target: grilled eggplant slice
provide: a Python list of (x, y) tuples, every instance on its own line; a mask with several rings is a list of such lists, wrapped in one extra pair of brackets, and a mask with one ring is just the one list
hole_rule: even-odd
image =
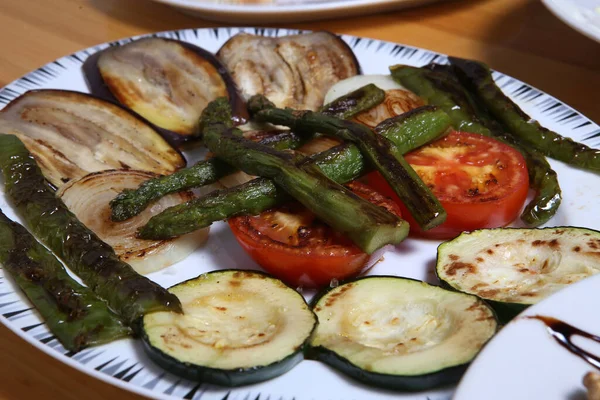
[(169, 371), (188, 379), (226, 386), (238, 386), (266, 380), (285, 373), (303, 359), (302, 349), (316, 325), (316, 317), (300, 294), (280, 281), (261, 272), (237, 270), (222, 270), (205, 274), (172, 287), (168, 290), (180, 299), (184, 313), (160, 312), (145, 315), (142, 324), (142, 337), (145, 350), (151, 359)]
[(287, 36), (278, 38), (258, 36), (241, 33), (228, 40), (217, 53), (217, 57), (223, 62), (246, 98), (256, 94), (263, 94), (278, 107), (291, 107), (297, 109), (306, 109), (315, 111), (323, 105), (324, 96), (332, 85), (339, 81), (358, 74), (360, 69), (357, 59), (346, 43), (337, 36), (329, 32), (322, 31), (311, 33)]
[(27, 92), (7, 105), (0, 113), (0, 132), (18, 136), (35, 158), (44, 175), (53, 186), (59, 187), (70, 180), (81, 177), (89, 173), (109, 169), (132, 169), (143, 170), (158, 174), (169, 174), (186, 165), (185, 160), (179, 152), (172, 147), (151, 127), (122, 107), (86, 94), (61, 90), (37, 90)]
[(179, 144), (187, 140), (199, 138), (198, 123), (201, 112), (208, 103), (218, 97), (227, 96), (230, 100), (236, 121), (242, 122), (246, 120), (246, 110), (236, 86), (228, 72), (212, 53), (190, 43), (169, 39), (153, 37), (141, 39), (119, 46), (113, 46), (93, 55), (84, 63), (83, 70), (91, 92), (100, 97), (117, 101), (134, 111), (158, 127), (160, 131), (170, 143)]
[(600, 232), (582, 228), (566, 227), (538, 229), (524, 229), (510, 228), (484, 229), (462, 234), (456, 238), (440, 245), (438, 249), (437, 274), (442, 283), (455, 290), (476, 295), (486, 300), (493, 306), (502, 322), (506, 322), (530, 305), (535, 304), (566, 286), (600, 272)]
[(457, 382), (469, 363), (497, 330), (497, 321), (492, 309), (476, 296), (454, 292), (411, 279), (388, 276), (375, 276), (353, 280), (328, 290), (313, 302), (319, 324), (311, 339), (309, 355), (328, 364), (355, 379), (371, 385), (400, 390), (421, 390)]

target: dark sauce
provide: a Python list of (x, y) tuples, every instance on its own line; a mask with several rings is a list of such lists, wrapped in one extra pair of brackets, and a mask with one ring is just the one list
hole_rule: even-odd
[(563, 347), (572, 353), (578, 356), (596, 368), (600, 369), (600, 357), (592, 354), (574, 344), (571, 339), (574, 336), (580, 336), (600, 343), (600, 337), (587, 332), (573, 326), (555, 318), (543, 316), (532, 316), (525, 318), (532, 319), (536, 319), (541, 321), (545, 324), (550, 335)]

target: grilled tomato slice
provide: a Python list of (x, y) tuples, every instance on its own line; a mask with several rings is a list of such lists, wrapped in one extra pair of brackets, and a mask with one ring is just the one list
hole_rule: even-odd
[(411, 235), (436, 239), (450, 239), (464, 231), (505, 226), (515, 219), (522, 208), (528, 194), (529, 180), (525, 160), (517, 150), (494, 139), (477, 134), (462, 132), (452, 132), (447, 136), (407, 154), (405, 158), (440, 201), (447, 213), (447, 221), (438, 227), (425, 231), (420, 228), (379, 173), (370, 173), (368, 183), (381, 193), (391, 197), (400, 205), (405, 219), (410, 223)]
[[(238, 216), (230, 219), (229, 224), (237, 240), (250, 256), (254, 260), (267, 271), (289, 284), (306, 287), (316, 287), (329, 284), (332, 279), (343, 279), (356, 276), (371, 267), (383, 254), (385, 247), (370, 255), (363, 252), (346, 237), (335, 231), (317, 218), (314, 214), (298, 203), (290, 203), (280, 207), (266, 211), (256, 216)], [(363, 184), (357, 182), (353, 182), (347, 185), (354, 193), (372, 203), (383, 207), (396, 215), (401, 216), (400, 207), (391, 200)]]

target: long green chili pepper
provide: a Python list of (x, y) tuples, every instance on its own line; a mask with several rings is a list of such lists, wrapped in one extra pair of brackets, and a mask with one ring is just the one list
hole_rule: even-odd
[(338, 98), (322, 107), (319, 111), (320, 113), (335, 117), (342, 119), (348, 119), (361, 112), (369, 109), (383, 102), (385, 98), (385, 91), (373, 84), (369, 84)]
[(60, 258), (101, 298), (128, 324), (132, 324), (137, 318), (149, 312), (167, 310), (181, 312), (181, 306), (178, 299), (162, 287), (137, 273), (127, 264), (121, 261), (110, 246), (105, 243), (79, 221), (55, 195), (54, 191), (43, 176), (34, 158), (16, 136), (0, 134), (0, 163), (5, 179), (6, 192), (33, 233)]
[[(216, 156), (229, 161), (246, 173), (270, 178), (278, 185), (330, 226), (349, 237), (363, 251), (370, 254), (387, 244), (398, 244), (408, 235), (408, 223), (385, 210), (353, 194), (342, 186), (328, 179), (314, 166), (307, 165), (300, 167), (296, 165), (292, 154), (278, 151), (251, 141), (240, 136), (234, 128), (229, 128), (218, 120), (213, 122), (203, 113), (203, 133), (204, 143)], [(230, 106), (226, 98), (220, 98), (210, 103), (207, 107), (209, 115), (211, 110)], [(145, 226), (140, 232), (140, 236), (144, 237)]]
[[(132, 190), (126, 189), (111, 201), (111, 220), (116, 221), (123, 221), (139, 214), (152, 202), (168, 194), (194, 188), (213, 183), (223, 177), (237, 170), (229, 164), (216, 158), (201, 161), (190, 167), (182, 169), (170, 175), (158, 177), (144, 182), (137, 188)], [(385, 97), (385, 92), (374, 85), (370, 84), (356, 90), (324, 106), (322, 112), (329, 115), (333, 115), (343, 118), (348, 118), (381, 103)], [(259, 142), (279, 150), (298, 148), (304, 141), (292, 132), (286, 132), (262, 140)], [(231, 127), (233, 122), (225, 120), (227, 113), (211, 115), (211, 120), (219, 120)]]
[[(172, 207), (153, 217), (143, 229), (144, 235), (148, 238), (174, 237), (211, 225), (211, 223), (242, 214), (257, 214), (291, 199), (283, 189), (279, 188), (269, 179), (259, 178), (247, 183), (224, 190), (219, 190), (186, 203)], [(400, 152), (404, 154), (436, 139), (448, 131), (451, 121), (447, 114), (433, 106), (424, 106), (383, 122), (375, 130), (396, 144)], [(300, 161), (300, 165), (308, 164), (318, 166), (327, 177), (339, 183), (346, 183), (371, 171), (371, 167), (364, 159), (360, 151), (354, 144), (345, 143)]]
[[(234, 173), (237, 169), (228, 163), (217, 158), (211, 158), (200, 162), (188, 168), (184, 168), (170, 175), (162, 176), (145, 181), (137, 189), (127, 189), (118, 194), (110, 203), (111, 209), (111, 219), (118, 222), (126, 220), (140, 213), (152, 202), (168, 194), (210, 184), (227, 175)], [(291, 132), (285, 132), (259, 141), (261, 143), (277, 149), (295, 149), (305, 142), (298, 136)]]
[(594, 171), (600, 171), (600, 150), (591, 148), (543, 127), (536, 121), (532, 119), (517, 106), (513, 101), (509, 99), (495, 83), (488, 66), (480, 62), (452, 57), (448, 58), (457, 74), (478, 96), (495, 117), (505, 125), (513, 135), (523, 142), (550, 157), (578, 167)]
[(447, 214), (440, 203), (412, 168), (404, 159), (401, 153), (393, 143), (383, 136), (375, 134), (367, 127), (361, 124), (309, 111), (301, 112), (288, 109), (278, 109), (263, 96), (255, 95), (248, 102), (248, 107), (252, 117), (259, 121), (288, 126), (295, 131), (302, 132), (320, 133), (350, 141), (356, 144), (366, 159), (379, 171), (402, 201), (418, 224), (425, 230), (430, 229), (444, 222)]
[(0, 209), (0, 264), (12, 277), (38, 311), (48, 326), (50, 330), (67, 350), (76, 352), (87, 346), (106, 343), (127, 336), (131, 332), (107, 306), (103, 301), (96, 297), (93, 292), (70, 277), (58, 259), (35, 239), (24, 227), (8, 219)]
[(540, 153), (519, 142), (514, 136), (507, 132), (506, 128), (492, 117), (486, 107), (479, 102), (475, 96), (460, 83), (449, 67), (441, 65), (437, 65), (424, 68), (419, 68), (408, 66), (397, 66), (391, 67), (392, 75), (398, 81), (433, 105), (439, 106), (451, 116), (454, 126), (464, 131), (476, 133), (495, 138), (516, 149), (523, 155), (526, 161), (530, 183), (530, 187), (536, 191), (536, 195), (527, 205), (521, 216), (522, 222), (532, 227), (541, 225), (554, 216), (561, 202), (561, 192), (556, 173)]

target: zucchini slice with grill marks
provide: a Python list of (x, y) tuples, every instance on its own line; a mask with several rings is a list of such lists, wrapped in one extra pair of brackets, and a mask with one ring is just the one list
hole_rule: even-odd
[(282, 282), (266, 274), (254, 271), (232, 270), (222, 270), (205, 274), (172, 287), (168, 290), (179, 298), (184, 313), (159, 312), (146, 315), (142, 322), (142, 336), (145, 350), (152, 360), (169, 371), (188, 379), (226, 386), (238, 386), (267, 380), (285, 373), (303, 359), (302, 351), (316, 324), (316, 317), (300, 294)]
[(469, 363), (497, 330), (497, 321), (493, 310), (476, 296), (451, 291), (416, 280), (387, 276), (373, 276), (350, 281), (326, 292), (314, 302), (314, 310), (319, 320), (319, 324), (310, 342), (309, 354), (355, 379), (371, 385), (400, 390), (422, 390), (458, 381)]
[(476, 295), (488, 301), (496, 311), (502, 323), (508, 321), (527, 307), (540, 301), (568, 285), (600, 272), (600, 232), (588, 229), (571, 227), (555, 227), (539, 229), (526, 229), (510, 228), (484, 229), (462, 234), (456, 238), (439, 246), (436, 272), (443, 285), (459, 291)]

